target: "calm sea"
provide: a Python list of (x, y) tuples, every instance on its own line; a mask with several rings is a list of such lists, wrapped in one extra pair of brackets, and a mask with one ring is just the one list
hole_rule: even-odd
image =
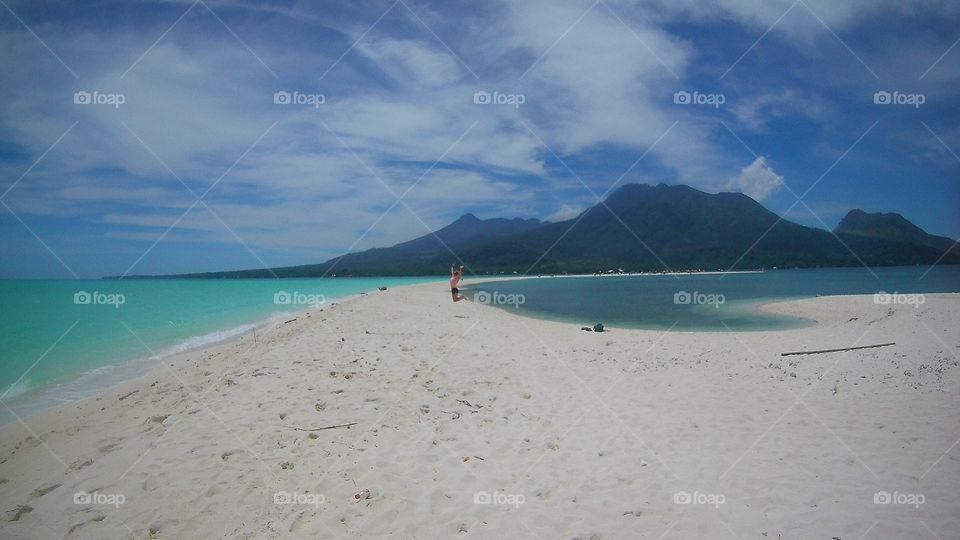
[[(156, 358), (196, 348), (245, 334), (274, 319), (385, 287), (446, 280), (445, 278), (366, 278), (247, 280), (0, 281), (0, 369), (0, 398), (21, 417), (61, 403), (81, 399), (143, 374), (156, 365)], [(759, 273), (537, 278), (493, 282), (467, 279), (462, 289), (468, 298), (530, 316), (590, 325), (600, 322), (612, 327), (690, 330), (765, 330), (794, 328), (813, 324), (809, 321), (760, 313), (756, 306), (773, 300), (811, 297), (815, 295), (897, 293), (890, 301), (920, 301), (907, 293), (960, 292), (960, 267), (910, 268), (781, 270)], [(14, 418), (4, 407), (0, 412), (0, 425)]]
[(811, 325), (811, 321), (762, 313), (756, 306), (772, 301), (840, 294), (878, 294), (875, 300), (916, 304), (924, 298), (910, 293), (960, 292), (960, 266), (941, 266), (931, 269), (927, 267), (850, 268), (834, 269), (780, 270), (752, 273), (567, 277), (559, 278), (543, 277), (509, 281), (468, 283), (462, 289), (468, 299), (514, 311), (518, 314), (591, 326), (599, 322), (612, 327), (712, 331), (738, 330), (745, 331), (787, 329)]
[[(0, 399), (21, 416), (61, 403), (81, 399), (143, 374), (156, 365), (155, 355), (166, 356), (248, 333), (271, 320), (370, 291), (376, 292), (379, 286), (391, 287), (440, 280), (436, 278), (361, 278), (258, 280), (174, 280), (0, 281), (0, 335), (4, 344), (0, 350)], [(5, 407), (0, 410), (0, 425), (13, 419)]]

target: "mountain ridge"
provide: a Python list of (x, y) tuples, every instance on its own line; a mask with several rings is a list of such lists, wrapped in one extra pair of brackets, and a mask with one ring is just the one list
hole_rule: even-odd
[(516, 218), (481, 219), (470, 213), (431, 233), (391, 246), (350, 253), (316, 264), (276, 268), (155, 276), (129, 277), (212, 278), (432, 275), (445, 273), (448, 265), (458, 258), (475, 274), (525, 273), (585, 273), (621, 268), (631, 271), (737, 270), (779, 267), (880, 266), (924, 264), (960, 264), (960, 250), (952, 239), (928, 234), (899, 214), (850, 210), (833, 231), (799, 225), (783, 218), (745, 194), (729, 192), (710, 194), (685, 185), (626, 184), (575, 218), (558, 222)]

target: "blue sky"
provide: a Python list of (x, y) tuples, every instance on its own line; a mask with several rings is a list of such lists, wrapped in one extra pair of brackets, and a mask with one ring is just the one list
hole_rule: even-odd
[[(715, 0), (422, 2), (411, 0), (324, 3), (220, 1), (54, 3), (2, 0), (0, 21), (0, 278), (62, 278), (203, 271), (313, 263), (353, 250), (389, 245), (443, 226), (468, 211), (483, 217), (571, 218), (616, 186), (628, 182), (688, 184), (706, 191), (744, 191), (787, 219), (831, 229), (849, 209), (898, 212), (932, 233), (960, 237), (960, 3), (928, 0)], [(902, 103), (874, 103), (879, 91)]]

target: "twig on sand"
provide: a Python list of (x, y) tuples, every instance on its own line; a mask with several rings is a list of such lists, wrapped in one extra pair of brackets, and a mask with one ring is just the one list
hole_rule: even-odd
[(483, 405), (477, 404), (475, 405), (466, 400), (457, 399), (456, 401), (467, 406), (471, 408), (475, 408), (480, 409), (478, 408), (483, 408)]
[(339, 428), (348, 428), (348, 429), (352, 426), (357, 424), (359, 422), (351, 422), (351, 423), (332, 425), (323, 427), (315, 428), (303, 428), (295, 426), (287, 426), (292, 428), (297, 431), (311, 432)]
[(852, 347), (829, 349), (822, 350), (804, 351), (789, 352), (781, 353), (781, 356), (818, 354), (836, 352), (874, 348), (883, 347), (895, 345), (895, 342), (870, 345)]
[(283, 324), (287, 324), (293, 322), (297, 320), (297, 318), (294, 318), (283, 322)]

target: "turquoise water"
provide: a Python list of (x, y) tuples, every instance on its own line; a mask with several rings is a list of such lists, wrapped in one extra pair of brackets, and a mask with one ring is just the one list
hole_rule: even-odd
[[(441, 281), (447, 278), (362, 278), (255, 280), (0, 281), (0, 367), (0, 398), (21, 416), (64, 402), (81, 399), (142, 374), (156, 366), (155, 354), (160, 357), (240, 336), (271, 320), (367, 292), (376, 291), (377, 287)], [(755, 306), (773, 300), (837, 294), (960, 292), (960, 267), (914, 268), (782, 270), (759, 273), (537, 278), (489, 283), (469, 278), (461, 288), (470, 300), (485, 292), (491, 303), (524, 315), (590, 325), (600, 321), (611, 327), (687, 330), (764, 330), (794, 328), (813, 324), (809, 321), (761, 313)], [(675, 303), (675, 295), (689, 293), (690, 303)], [(0, 425), (12, 419), (6, 408), (0, 410)], [(500, 305), (521, 296), (524, 302)]]
[(931, 269), (924, 267), (862, 268), (783, 270), (751, 273), (569, 277), (557, 278), (544, 277), (509, 281), (472, 283), (462, 288), (466, 298), (514, 311), (518, 314), (591, 326), (600, 321), (611, 327), (710, 331), (787, 329), (811, 325), (811, 321), (759, 312), (757, 306), (771, 301), (827, 295), (850, 294), (960, 292), (960, 266), (942, 266)]
[[(170, 280), (0, 281), (0, 336), (4, 336), (0, 356), (0, 397), (20, 414), (27, 414), (59, 402), (80, 399), (146, 372), (157, 363), (151, 356), (172, 354), (244, 334), (273, 318), (277, 318), (377, 289), (440, 280), (435, 278), (362, 278), (255, 280)], [(7, 410), (0, 411), (0, 423), (10, 420)]]

